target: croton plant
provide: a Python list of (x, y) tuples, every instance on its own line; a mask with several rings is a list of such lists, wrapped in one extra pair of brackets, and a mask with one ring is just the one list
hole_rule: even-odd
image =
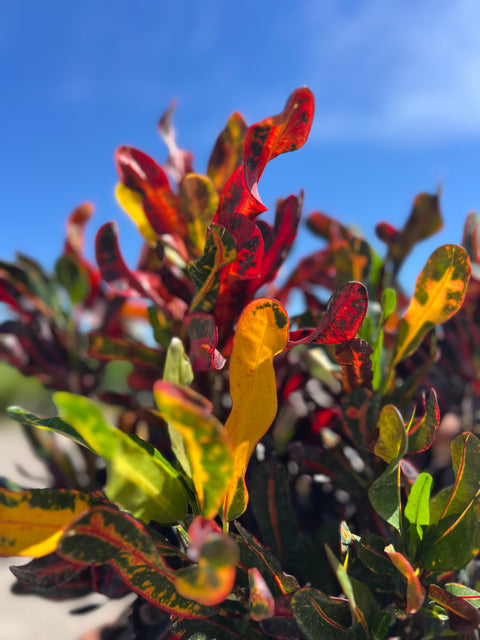
[[(0, 326), (2, 360), (51, 389), (58, 415), (43, 417), (13, 406), (7, 416), (20, 424), (51, 475), (49, 488), (35, 489), (0, 480), (0, 553), (5, 556), (28, 556), (31, 561), (10, 568), (18, 580), (13, 590), (62, 601), (95, 591), (114, 599), (134, 592), (124, 617), (98, 631), (98, 638), (169, 638), (177, 640), (286, 639), (478, 638), (480, 618), (479, 526), (480, 442), (477, 437), (480, 382), (480, 220), (473, 212), (467, 218), (462, 246), (443, 245), (432, 254), (418, 277), (412, 298), (399, 285), (399, 271), (414, 245), (435, 233), (442, 225), (438, 194), (418, 194), (403, 229), (381, 222), (375, 231), (386, 247), (383, 258), (355, 231), (317, 210), (305, 222), (320, 246), (276, 280), (296, 237), (302, 209), (302, 193), (278, 200), (273, 226), (264, 221), (258, 183), (270, 159), (299, 148), (307, 141), (314, 113), (314, 99), (307, 87), (293, 91), (282, 112), (250, 126), (234, 112), (214, 145), (205, 175), (194, 173), (192, 154), (177, 147), (170, 108), (158, 124), (169, 153), (164, 167), (135, 147), (121, 146), (114, 156), (119, 175), (116, 197), (145, 240), (136, 269), (123, 260), (115, 222), (100, 227), (95, 240), (96, 265), (84, 256), (84, 230), (94, 211), (90, 204), (80, 205), (68, 218), (65, 246), (52, 275), (21, 253), (14, 263), (0, 262), (0, 298), (9, 312)], [(121, 384), (111, 384), (113, 361), (124, 361)], [(295, 292), (295, 312), (286, 312)], [(447, 421), (457, 429), (449, 437)]]

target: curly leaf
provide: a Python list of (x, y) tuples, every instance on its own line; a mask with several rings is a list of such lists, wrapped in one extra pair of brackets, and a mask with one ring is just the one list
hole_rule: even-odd
[(273, 357), (283, 350), (287, 342), (289, 321), (286, 312), (278, 302), (263, 297), (250, 303), (240, 316), (234, 338), (230, 366), (230, 390), (233, 406), (225, 427), (232, 441), (234, 449), (234, 460), (233, 473), (223, 508), (225, 520), (236, 519), (246, 508), (248, 496), (244, 480), (244, 476), (249, 459), (257, 443), (272, 423), (277, 411), (277, 399), (275, 375), (273, 365)]
[(98, 504), (99, 500), (94, 498), (90, 495), (71, 490), (35, 489), (24, 491), (16, 491), (0, 488), (0, 556), (22, 556), (39, 557), (54, 551), (64, 531), (74, 519), (93, 505)]
[(182, 435), (191, 469), (193, 481), (203, 515), (208, 518), (215, 517), (222, 503), (231, 476), (233, 455), (230, 441), (222, 425), (211, 413), (211, 407), (206, 403), (204, 398), (192, 390), (166, 381), (157, 381), (154, 386), (154, 396), (160, 411), (166, 421)]
[(88, 398), (64, 392), (56, 392), (53, 397), (61, 418), (72, 426), (96, 453), (106, 460), (107, 472), (107, 480), (106, 493), (109, 499), (132, 512), (134, 516), (147, 522), (152, 519), (164, 523), (171, 523), (179, 521), (185, 516), (187, 508), (183, 484), (174, 468), (153, 447), (142, 441), (138, 441), (110, 424), (105, 418), (98, 405)]
[(275, 604), (273, 596), (259, 570), (255, 567), (248, 570), (249, 584), (250, 589), (249, 602), (250, 614), (253, 620), (257, 621), (273, 617), (275, 609)]
[(437, 325), (445, 322), (455, 314), (462, 305), (470, 275), (470, 262), (467, 254), (462, 247), (454, 245), (444, 245), (436, 250), (429, 259), (417, 280), (414, 294), (406, 313), (400, 323), (395, 352), (392, 367), (405, 358), (414, 353), (419, 346), (425, 335)]
[(110, 563), (133, 590), (152, 604), (174, 615), (187, 618), (200, 618), (215, 614), (215, 608), (202, 606), (195, 602), (184, 598), (176, 592), (174, 583), (176, 574), (165, 562), (157, 551), (153, 541), (143, 525), (127, 514), (107, 507), (96, 507), (78, 518), (65, 533), (59, 545), (58, 552), (64, 558), (75, 563), (95, 566)]
[(258, 195), (258, 182), (268, 162), (280, 154), (300, 148), (307, 140), (313, 120), (314, 104), (313, 93), (306, 87), (295, 90), (289, 97), (282, 113), (276, 116), (270, 117), (249, 127), (246, 135), (243, 159), (243, 165), (234, 172), (226, 185), (221, 198), (217, 215), (229, 213), (241, 213), (249, 217), (253, 217), (266, 210)]

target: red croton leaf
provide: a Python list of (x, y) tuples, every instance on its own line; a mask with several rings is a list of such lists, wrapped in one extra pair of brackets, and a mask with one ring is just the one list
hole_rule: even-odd
[(189, 358), (193, 371), (205, 371), (213, 369), (222, 369), (225, 363), (225, 359), (216, 348), (218, 336), (214, 318), (211, 314), (196, 312), (185, 316), (184, 322), (190, 341)]
[(359, 329), (367, 310), (368, 296), (365, 286), (358, 282), (349, 282), (336, 290), (329, 301), (325, 312), (317, 329), (303, 329), (290, 332), (290, 337), (286, 348), (288, 349), (299, 344), (311, 343), (316, 344), (338, 344), (354, 338)]
[(160, 236), (166, 234), (183, 237), (186, 232), (185, 223), (179, 216), (176, 196), (172, 193), (167, 176), (161, 167), (148, 155), (130, 146), (120, 146), (115, 153), (115, 160), (119, 176), (123, 185), (141, 196), (144, 212), (153, 230)]
[(353, 338), (336, 346), (335, 355), (337, 360), (342, 368), (344, 391), (349, 392), (356, 388), (361, 387), (371, 389), (371, 385), (373, 377), (372, 362), (370, 357), (373, 352), (371, 345), (367, 342), (358, 338)]
[(243, 166), (239, 167), (231, 176), (223, 192), (217, 215), (229, 213), (241, 213), (250, 217), (254, 217), (266, 210), (260, 198), (258, 191), (258, 182), (268, 162), (280, 154), (298, 149), (306, 142), (312, 125), (314, 110), (314, 102), (313, 93), (305, 87), (296, 90), (291, 94), (282, 113), (268, 118), (249, 127), (246, 135), (243, 159)]
[(173, 296), (163, 284), (161, 279), (157, 274), (149, 272), (131, 271), (124, 261), (118, 244), (117, 229), (116, 224), (111, 222), (103, 225), (97, 233), (95, 245), (97, 262), (103, 279), (110, 284), (117, 295), (124, 297), (135, 295), (148, 298), (164, 310), (168, 309), (173, 317), (182, 318), (187, 306), (183, 301)]

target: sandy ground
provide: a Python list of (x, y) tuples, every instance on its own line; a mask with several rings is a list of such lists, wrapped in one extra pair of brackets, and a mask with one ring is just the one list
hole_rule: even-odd
[[(77, 640), (88, 631), (103, 624), (112, 622), (129, 603), (131, 596), (121, 600), (111, 601), (97, 594), (64, 603), (51, 602), (35, 596), (10, 594), (10, 589), (15, 579), (7, 567), (28, 562), (29, 558), (0, 558), (0, 640)], [(19, 427), (13, 423), (0, 423), (0, 475), (5, 476), (25, 486), (25, 479), (15, 466), (15, 462), (20, 462), (37, 478), (35, 482), (29, 482), (30, 486), (45, 486), (46, 480), (42, 466), (32, 455)], [(72, 615), (69, 611), (94, 603), (101, 603), (100, 607), (93, 611), (82, 615)]]

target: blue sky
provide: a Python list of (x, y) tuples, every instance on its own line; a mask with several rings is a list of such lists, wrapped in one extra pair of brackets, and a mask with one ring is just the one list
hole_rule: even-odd
[[(296, 3), (268, 0), (233, 3), (217, 0), (167, 2), (135, 0), (65, 2), (57, 0), (2, 0), (0, 7), (0, 112), (2, 151), (0, 163), (2, 216), (0, 258), (12, 259), (16, 248), (50, 265), (62, 247), (65, 217), (79, 202), (91, 200), (97, 208), (86, 240), (92, 247), (95, 230), (107, 220), (117, 220), (127, 261), (134, 267), (139, 242), (136, 230), (114, 201), (113, 190), (117, 180), (113, 160), (114, 149), (121, 144), (134, 145), (163, 163), (167, 153), (156, 131), (157, 119), (175, 97), (178, 102), (175, 120), (180, 146), (194, 151), (196, 172), (203, 173), (214, 141), (232, 111), (239, 110), (250, 123), (281, 111), (290, 92), (298, 86), (309, 85), (316, 97), (316, 115), (309, 142), (299, 151), (281, 156), (269, 164), (258, 188), (265, 204), (272, 207), (276, 199), (305, 189), (305, 214), (318, 209), (359, 226), (378, 250), (383, 246), (374, 239), (374, 225), (383, 220), (400, 226), (407, 216), (414, 196), (421, 191), (435, 191), (441, 182), (445, 230), (416, 249), (404, 278), (413, 280), (431, 251), (444, 242), (460, 242), (464, 220), (469, 210), (480, 209), (480, 3), (476, 0), (426, 0), (417, 3), (398, 0), (307, 0)], [(296, 253), (319, 246), (313, 238), (311, 243), (303, 240)]]

